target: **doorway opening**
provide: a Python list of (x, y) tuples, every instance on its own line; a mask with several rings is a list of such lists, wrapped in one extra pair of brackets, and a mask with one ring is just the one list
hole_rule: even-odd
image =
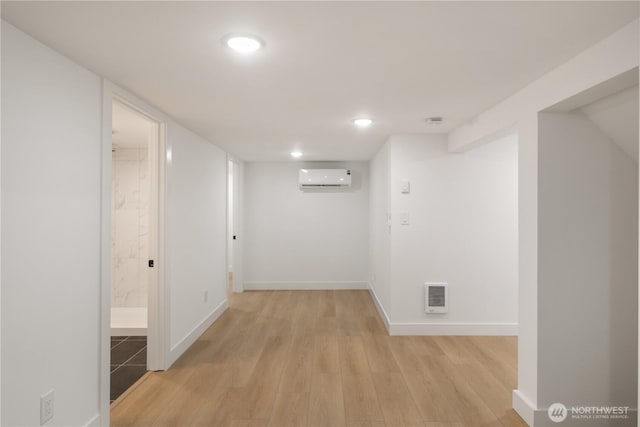
[(228, 160), (227, 193), (227, 234), (228, 238), (227, 247), (227, 267), (228, 271), (227, 294), (230, 299), (233, 292), (234, 268), (233, 266), (234, 262), (234, 241), (238, 238), (235, 234), (234, 222), (234, 163), (232, 160)]
[(110, 399), (112, 403), (148, 371), (148, 340), (154, 336), (149, 333), (150, 324), (149, 319), (151, 289), (155, 287), (154, 267), (157, 239), (154, 223), (157, 216), (157, 208), (154, 202), (158, 190), (157, 169), (154, 165), (158, 155), (159, 123), (120, 101), (112, 100), (111, 211), (111, 265), (110, 358)]
[(242, 176), (243, 163), (234, 158), (229, 155), (227, 163), (227, 266), (228, 276), (227, 289), (229, 301), (234, 293), (238, 293), (243, 291), (242, 265)]

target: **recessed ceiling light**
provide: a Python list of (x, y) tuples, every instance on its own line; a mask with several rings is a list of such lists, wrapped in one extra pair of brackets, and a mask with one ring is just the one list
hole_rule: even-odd
[(300, 158), (303, 154), (302, 152), (298, 151), (294, 151), (290, 153), (291, 156), (295, 158)]
[(356, 118), (358, 119), (354, 119), (353, 122), (356, 126), (361, 127), (366, 127), (370, 126), (373, 122), (373, 120), (369, 118)]
[(442, 124), (443, 120), (443, 118), (441, 117), (429, 117), (424, 120), (429, 124)]
[(259, 38), (255, 36), (246, 34), (234, 34), (223, 37), (223, 43), (228, 47), (239, 53), (246, 54), (252, 53), (262, 48), (265, 43)]

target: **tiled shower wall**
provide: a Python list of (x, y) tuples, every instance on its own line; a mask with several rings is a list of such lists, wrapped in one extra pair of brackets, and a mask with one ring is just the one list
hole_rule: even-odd
[(131, 148), (133, 149), (117, 149), (113, 152), (112, 177), (112, 307), (147, 307), (147, 298), (149, 278), (148, 265), (149, 209), (149, 180), (147, 156), (147, 149)]

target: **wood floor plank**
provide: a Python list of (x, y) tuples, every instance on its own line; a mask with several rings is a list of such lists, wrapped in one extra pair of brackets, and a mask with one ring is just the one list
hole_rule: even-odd
[(399, 372), (399, 369), (389, 346), (388, 337), (384, 336), (363, 334), (362, 337), (365, 350), (371, 371), (378, 373), (382, 373)]
[(309, 392), (299, 393), (278, 393), (274, 408), (270, 420), (269, 426), (278, 427), (286, 427), (307, 426), (307, 422), (309, 402)]
[(340, 369), (342, 374), (368, 373), (370, 370), (366, 355), (362, 338), (358, 336), (345, 336), (338, 338), (338, 340), (340, 363)]
[(425, 368), (411, 341), (400, 337), (390, 337), (389, 342), (409, 390), (420, 412), (422, 419), (433, 422), (444, 422), (461, 421), (462, 417), (457, 412), (455, 390), (448, 378), (436, 377)]
[(412, 336), (406, 338), (414, 347), (417, 353), (422, 356), (427, 357), (440, 357), (446, 355), (442, 350), (437, 344), (435, 340), (438, 337), (426, 336)]
[(384, 421), (374, 384), (370, 372), (362, 373), (343, 373), (342, 378), (343, 392), (345, 408), (345, 415), (347, 423), (363, 422)]
[(111, 411), (111, 426), (115, 427), (144, 426), (150, 426), (154, 422), (158, 415), (156, 403), (167, 404), (173, 397), (177, 391), (177, 388), (171, 388), (164, 386), (165, 381), (159, 376), (152, 375), (122, 402)]
[(349, 420), (346, 425), (346, 427), (384, 427), (387, 425), (382, 421), (353, 421), (349, 422)]
[(308, 421), (308, 425), (314, 427), (327, 426), (336, 427), (345, 426), (345, 415), (341, 379), (340, 374), (328, 373), (313, 373), (312, 384), (310, 395)]
[(403, 426), (408, 427), (419, 426), (423, 427), (423, 421), (404, 381), (401, 373), (373, 373), (373, 379), (374, 383), (383, 414), (386, 425), (396, 427)]
[(234, 355), (230, 359), (230, 364), (233, 375), (232, 387), (241, 387), (246, 385), (260, 358), (265, 345), (266, 338), (268, 334), (268, 323), (255, 322), (245, 333), (242, 340)]
[(474, 356), (469, 352), (467, 348), (459, 344), (460, 340), (467, 338), (464, 337), (440, 336), (432, 337), (434, 343), (442, 349), (443, 353), (445, 353), (452, 363), (457, 365), (468, 364), (474, 359)]
[(425, 427), (466, 427), (463, 423), (457, 422), (435, 422), (425, 421), (424, 426)]
[(293, 338), (292, 344), (280, 382), (279, 393), (302, 393), (310, 391), (311, 377), (314, 349), (315, 337), (311, 335), (301, 335)]
[(318, 317), (336, 317), (336, 309), (334, 299), (334, 290), (326, 290), (324, 291), (318, 291)]
[(326, 336), (337, 337), (339, 334), (339, 323), (337, 317), (318, 317), (315, 319), (314, 330), (314, 334), (317, 336)]
[(340, 373), (339, 358), (338, 341), (336, 336), (315, 336), (313, 373)]
[(232, 372), (220, 365), (209, 365), (201, 368), (198, 376), (192, 376), (191, 380), (184, 384), (180, 385), (170, 404), (162, 408), (158, 416), (155, 420), (152, 425), (159, 427), (163, 427), (191, 425), (195, 422), (199, 408), (204, 405), (210, 405), (217, 408), (221, 403), (228, 388), (232, 382)]
[(266, 427), (268, 424), (267, 420), (233, 420), (229, 426), (232, 427)]
[(363, 290), (344, 291), (260, 291), (231, 294), (229, 308), (179, 359), (169, 371), (151, 373), (111, 410), (112, 425), (117, 427), (160, 426), (245, 427), (286, 426), (328, 427), (340, 426), (363, 427), (401, 426), (444, 427), (526, 427), (525, 423), (511, 408), (511, 390), (517, 387), (517, 339), (513, 337), (389, 337), (369, 293)]
[(462, 422), (466, 425), (473, 426), (484, 426), (496, 420), (497, 418), (486, 405), (477, 393), (470, 385), (460, 370), (463, 365), (456, 365), (446, 356), (442, 357), (434, 357), (421, 360), (426, 372), (430, 375), (428, 381), (436, 387), (444, 398), (445, 403), (457, 409), (451, 412), (451, 421), (462, 418)]
[(249, 418), (265, 419), (268, 418), (272, 408), (284, 365), (285, 357), (290, 345), (289, 340), (282, 337), (269, 337), (266, 342), (264, 349), (245, 388), (248, 392), (244, 401), (243, 412)]
[(501, 417), (499, 419), (503, 427), (528, 427), (528, 424), (514, 411), (516, 410), (511, 409)]

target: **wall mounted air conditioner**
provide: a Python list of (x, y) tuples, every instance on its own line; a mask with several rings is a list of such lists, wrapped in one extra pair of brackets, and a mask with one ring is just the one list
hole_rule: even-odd
[(352, 179), (351, 170), (347, 169), (299, 169), (299, 186), (300, 190), (311, 189), (351, 188)]

